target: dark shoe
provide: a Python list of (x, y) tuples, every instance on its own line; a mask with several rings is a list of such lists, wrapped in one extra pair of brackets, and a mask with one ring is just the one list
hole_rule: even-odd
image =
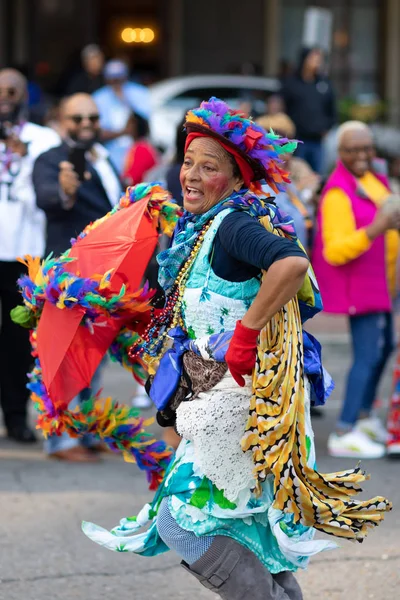
[[(242, 600), (246, 599), (261, 600), (302, 600), (302, 594), (299, 587), (293, 586), (289, 593), (275, 580), (271, 573), (267, 570), (254, 553), (234, 540), (223, 536), (216, 536), (212, 544), (199, 560), (189, 566), (185, 563), (181, 563), (184, 568), (198, 579), (203, 586), (217, 594), (225, 600)], [(286, 579), (287, 584), (294, 575), (288, 573)]]
[(387, 444), (387, 458), (391, 459), (398, 460), (400, 459), (400, 443), (396, 442), (397, 443), (391, 443)]
[(95, 454), (91, 452), (87, 449), (81, 446), (74, 446), (74, 447), (49, 454), (49, 458), (63, 461), (67, 462), (82, 463), (97, 463), (101, 461)]
[(18, 425), (11, 427), (7, 429), (7, 436), (11, 439), (20, 443), (34, 443), (38, 441), (34, 433), (28, 426), (24, 424), (25, 425)]

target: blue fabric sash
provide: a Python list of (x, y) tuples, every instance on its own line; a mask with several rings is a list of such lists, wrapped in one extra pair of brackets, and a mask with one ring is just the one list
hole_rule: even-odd
[[(150, 390), (150, 397), (158, 410), (164, 410), (178, 388), (183, 368), (183, 356), (186, 351), (193, 351), (200, 357), (201, 353), (195, 340), (190, 340), (180, 326), (170, 330), (169, 335), (173, 341), (172, 347), (166, 352), (161, 360)], [(311, 406), (323, 406), (334, 388), (333, 380), (322, 365), (321, 352), (321, 346), (314, 336), (304, 331), (304, 370), (311, 383)], [(224, 363), (226, 353), (234, 331), (230, 331), (219, 334), (214, 334), (209, 337), (207, 348), (207, 352), (211, 360)]]
[(320, 406), (324, 405), (334, 388), (334, 383), (332, 378), (322, 364), (322, 350), (321, 345), (316, 338), (309, 333), (303, 330), (304, 365), (304, 372), (308, 377), (311, 384), (311, 406)]

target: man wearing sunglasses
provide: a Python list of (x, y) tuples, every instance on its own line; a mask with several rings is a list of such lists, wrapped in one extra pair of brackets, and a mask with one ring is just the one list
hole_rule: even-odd
[(20, 303), (20, 295), (17, 289), (16, 281), (25, 269), (16, 259), (27, 254), (42, 257), (44, 249), (45, 216), (36, 206), (35, 194), (31, 179), (34, 161), (39, 154), (60, 143), (59, 137), (53, 130), (28, 122), (26, 118), (27, 82), (21, 73), (13, 69), (2, 69), (0, 73), (0, 302), (1, 306), (0, 325), (0, 394), (5, 426), (9, 437), (20, 442), (35, 442), (35, 436), (26, 423), (26, 413), (29, 396), (26, 374), (30, 369), (32, 363), (28, 331), (13, 323), (10, 317), (10, 310)]
[[(37, 199), (37, 205), (45, 212), (47, 219), (46, 255), (51, 252), (58, 256), (70, 247), (70, 240), (75, 237), (91, 222), (105, 215), (119, 200), (122, 193), (121, 183), (104, 147), (98, 142), (100, 129), (98, 109), (91, 95), (79, 93), (62, 101), (60, 109), (63, 140), (60, 145), (41, 155), (36, 161), (33, 173), (33, 181)], [(59, 437), (55, 436), (46, 440), (45, 450), (52, 457), (73, 462), (90, 462), (96, 459), (95, 455), (77, 441), (65, 435)], [(98, 391), (99, 385), (93, 379), (92, 390)], [(85, 440), (87, 444), (93, 446), (96, 444)]]
[(70, 246), (70, 240), (82, 231), (87, 224), (103, 216), (117, 203), (122, 192), (120, 180), (109, 159), (108, 153), (98, 140), (100, 135), (99, 114), (96, 104), (90, 95), (80, 93), (63, 100), (60, 107), (63, 140), (61, 144), (40, 156), (36, 162), (33, 174), (33, 180), (37, 198), (37, 205), (47, 214), (47, 232), (46, 253), (52, 252), (58, 256)]

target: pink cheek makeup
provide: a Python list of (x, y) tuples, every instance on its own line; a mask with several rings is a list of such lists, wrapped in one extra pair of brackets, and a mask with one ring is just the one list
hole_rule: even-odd
[(212, 178), (205, 186), (205, 192), (210, 186), (212, 194), (218, 197), (222, 197), (228, 188), (229, 186), (229, 178), (226, 174), (222, 173), (216, 173)]

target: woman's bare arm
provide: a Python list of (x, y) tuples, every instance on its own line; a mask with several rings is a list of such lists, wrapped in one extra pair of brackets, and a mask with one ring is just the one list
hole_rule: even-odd
[(288, 257), (274, 262), (264, 275), (261, 287), (254, 301), (242, 319), (242, 324), (246, 327), (257, 330), (261, 330), (286, 303), (296, 295), (304, 280), (309, 264), (308, 258), (296, 257)]

